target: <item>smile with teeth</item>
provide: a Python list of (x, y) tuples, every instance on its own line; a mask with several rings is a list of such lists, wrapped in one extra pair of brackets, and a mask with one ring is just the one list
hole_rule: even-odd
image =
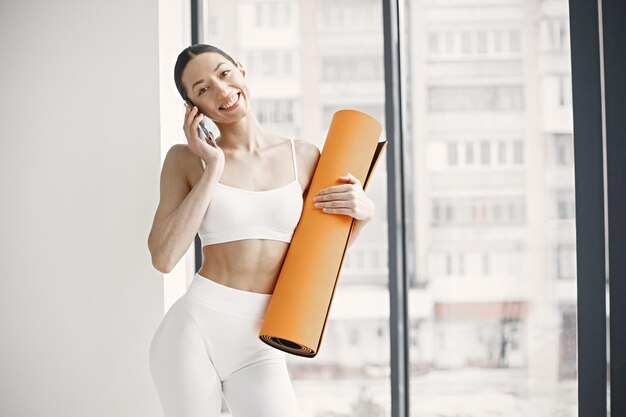
[(237, 93), (232, 96), (224, 106), (220, 107), (220, 109), (224, 109), (226, 110), (233, 106), (238, 101), (240, 94), (241, 93)]

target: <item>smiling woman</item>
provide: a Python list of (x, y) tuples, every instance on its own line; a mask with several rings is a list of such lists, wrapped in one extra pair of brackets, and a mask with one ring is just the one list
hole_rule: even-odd
[[(300, 219), (306, 194), (320, 155), (318, 148), (306, 141), (280, 137), (265, 130), (259, 123), (251, 109), (249, 91), (243, 66), (220, 49), (209, 45), (192, 45), (181, 52), (175, 66), (175, 80), (178, 90), (186, 105), (183, 128), (188, 143), (173, 146), (166, 156), (161, 176), (161, 196), (148, 241), (154, 267), (168, 273), (187, 251), (197, 232), (202, 242), (203, 263), (187, 291), (169, 310), (155, 333), (150, 346), (150, 369), (166, 416), (219, 416), (222, 392), (234, 416), (302, 416), (286, 368), (285, 353), (263, 343), (257, 336), (294, 231)], [(321, 190), (314, 207), (330, 214), (351, 216), (356, 219), (353, 238), (372, 217), (374, 207), (355, 178), (347, 173), (336, 180), (340, 185)], [(215, 123), (221, 133), (214, 145), (197, 135), (198, 125), (205, 115)]]

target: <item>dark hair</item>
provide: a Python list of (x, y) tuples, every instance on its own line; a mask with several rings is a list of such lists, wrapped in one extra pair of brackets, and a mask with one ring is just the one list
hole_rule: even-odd
[(237, 65), (234, 59), (224, 51), (214, 46), (205, 44), (195, 44), (184, 49), (178, 56), (174, 70), (174, 77), (176, 86), (182, 98), (190, 103), (186, 90), (182, 83), (182, 74), (189, 61), (194, 57), (200, 54), (208, 52), (213, 52), (221, 54), (223, 56), (236, 66)]

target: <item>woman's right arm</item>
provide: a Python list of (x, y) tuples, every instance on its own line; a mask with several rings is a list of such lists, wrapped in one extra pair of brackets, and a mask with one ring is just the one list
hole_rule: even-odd
[(169, 273), (184, 255), (192, 243), (212, 197), (215, 185), (218, 181), (223, 169), (223, 161), (218, 161), (207, 165), (198, 183), (191, 189), (188, 184), (182, 166), (184, 145), (174, 145), (167, 153), (162, 170), (160, 182), (160, 200), (148, 239), (148, 246), (151, 254), (153, 266), (162, 273)]

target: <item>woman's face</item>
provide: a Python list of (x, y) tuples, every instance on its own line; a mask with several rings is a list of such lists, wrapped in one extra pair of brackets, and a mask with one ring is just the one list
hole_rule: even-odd
[(182, 82), (192, 103), (198, 107), (199, 111), (217, 123), (231, 123), (239, 120), (247, 114), (249, 109), (248, 90), (245, 81), (245, 71), (239, 62), (236, 66), (219, 53), (207, 52), (196, 56), (189, 61), (182, 74)]

